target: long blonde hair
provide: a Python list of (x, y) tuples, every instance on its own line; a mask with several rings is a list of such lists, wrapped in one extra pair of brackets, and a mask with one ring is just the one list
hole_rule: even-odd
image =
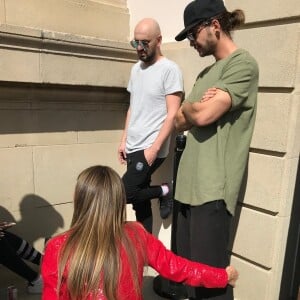
[[(121, 179), (115, 171), (109, 167), (103, 166), (93, 166), (81, 172), (78, 178), (75, 190), (74, 199), (74, 211), (71, 226), (68, 237), (60, 253), (58, 273), (58, 291), (65, 280), (70, 297), (75, 300), (84, 299), (90, 294), (95, 298), (102, 291), (108, 300), (118, 300), (117, 295), (121, 265), (120, 258), (120, 245), (123, 245), (128, 255), (132, 270), (134, 284), (137, 293), (140, 293), (140, 288), (138, 282), (138, 275), (136, 253), (132, 244), (127, 236), (123, 231), (123, 226), (126, 219), (126, 196), (123, 184)], [(67, 278), (65, 279), (63, 275), (67, 267)]]

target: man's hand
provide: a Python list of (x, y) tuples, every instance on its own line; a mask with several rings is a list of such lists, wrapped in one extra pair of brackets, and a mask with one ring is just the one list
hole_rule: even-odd
[[(175, 129), (176, 127), (177, 131), (182, 132), (186, 130), (189, 130), (193, 125), (186, 118), (182, 109), (183, 106), (181, 106), (177, 112), (175, 120)], [(216, 96), (218, 89), (213, 87), (214, 88), (209, 88), (203, 95), (201, 99), (198, 100), (198, 102), (205, 102), (211, 99), (215, 96)]]
[(126, 155), (125, 148), (126, 142), (124, 141), (122, 141), (118, 149), (118, 158), (121, 164), (126, 164), (126, 160), (127, 156)]
[(214, 97), (217, 93), (217, 89), (213, 87), (214, 88), (210, 88), (205, 92), (200, 100), (200, 102), (204, 102), (209, 100)]
[(149, 166), (151, 166), (157, 157), (158, 152), (157, 151), (152, 148), (154, 147), (150, 147), (144, 150), (144, 155), (147, 162)]
[(13, 222), (0, 222), (0, 240), (5, 234), (4, 230), (5, 230), (17, 224)]
[(232, 102), (231, 99), (231, 95), (227, 92), (217, 88), (211, 88), (206, 91), (203, 95), (204, 98), (194, 102), (187, 102), (187, 101), (182, 104), (182, 112), (188, 122), (189, 122), (195, 126), (200, 127), (209, 125), (215, 122), (221, 118), (224, 114), (230, 110)]

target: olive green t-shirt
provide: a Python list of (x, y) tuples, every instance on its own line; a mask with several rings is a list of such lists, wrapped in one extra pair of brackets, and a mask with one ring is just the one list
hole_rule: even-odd
[(227, 209), (233, 215), (248, 158), (249, 150), (255, 119), (258, 84), (258, 67), (254, 58), (246, 50), (238, 49), (227, 58), (217, 61), (212, 65), (203, 70), (198, 76), (191, 93), (185, 101), (194, 102), (199, 101), (204, 93), (208, 88), (215, 87), (230, 93), (232, 104), (231, 109), (215, 122), (207, 126), (194, 126), (188, 131), (186, 146), (181, 158), (178, 170), (175, 197), (179, 202), (195, 206), (203, 204), (207, 202), (222, 199), (226, 202)]

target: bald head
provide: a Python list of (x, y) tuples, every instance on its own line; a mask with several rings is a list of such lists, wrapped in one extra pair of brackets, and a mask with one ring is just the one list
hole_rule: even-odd
[(135, 37), (138, 36), (142, 35), (146, 36), (150, 39), (157, 37), (161, 35), (161, 32), (160, 27), (156, 20), (155, 20), (151, 18), (145, 18), (138, 22), (138, 23), (135, 28), (134, 33)]
[(149, 18), (145, 18), (138, 22), (135, 28), (134, 33), (134, 38), (135, 44), (134, 48), (136, 49), (139, 59), (146, 65), (150, 65), (156, 62), (162, 55), (160, 47), (162, 39), (159, 25), (155, 19)]

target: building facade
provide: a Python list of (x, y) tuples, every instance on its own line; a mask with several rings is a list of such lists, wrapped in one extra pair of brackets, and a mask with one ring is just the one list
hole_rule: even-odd
[[(166, 12), (163, 19), (143, 7), (134, 11), (129, 8), (134, 5), (134, 1), (116, 0), (0, 0), (0, 160), (1, 164), (0, 181), (0, 218), (16, 220), (15, 231), (34, 244), (42, 251), (44, 239), (68, 228), (72, 212), (72, 195), (77, 174), (83, 169), (93, 164), (110, 165), (122, 175), (124, 168), (117, 160), (117, 152), (129, 99), (126, 89), (130, 68), (137, 59), (128, 42), (132, 32), (131, 19), (139, 19), (147, 16), (157, 18), (165, 35), (171, 37), (178, 30), (168, 25), (178, 20), (179, 28), (183, 26), (182, 15), (183, 9), (188, 1), (175, 1), (182, 9), (175, 15), (169, 13), (171, 5), (177, 5), (171, 0), (156, 3), (161, 13)], [(296, 188), (299, 184), (298, 166), (300, 147), (300, 10), (298, 0), (243, 1), (229, 0), (225, 2), (229, 10), (240, 8), (246, 12), (246, 25), (234, 34), (234, 38), (239, 46), (250, 51), (259, 63), (260, 75), (257, 119), (250, 154), (248, 168), (235, 219), (232, 235), (232, 263), (240, 270), (240, 278), (235, 291), (235, 298), (241, 300), (291, 300), (291, 286), (281, 280), (290, 280), (299, 286), (299, 272), (285, 271), (286, 253), (295, 257), (290, 265), (295, 267), (297, 260), (297, 238), (299, 231), (290, 229), (300, 223), (298, 217), (293, 218), (299, 196)], [(184, 74), (186, 94), (190, 90), (197, 74), (212, 58), (200, 59), (187, 42), (176, 43), (168, 38), (163, 45), (163, 53), (179, 64)], [(170, 220), (162, 224), (158, 216), (156, 222), (157, 232), (168, 246), (170, 237)], [(172, 158), (160, 171), (156, 179), (172, 177)], [(0, 267), (0, 286), (10, 283), (14, 275)], [(157, 204), (153, 203), (154, 214), (158, 215)]]

